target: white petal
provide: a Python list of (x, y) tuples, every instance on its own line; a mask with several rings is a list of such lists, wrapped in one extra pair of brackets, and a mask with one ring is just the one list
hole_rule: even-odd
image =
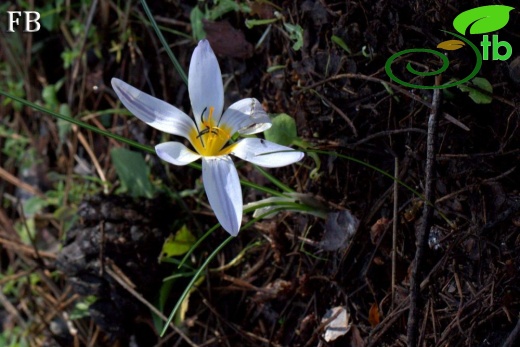
[(255, 138), (245, 138), (236, 144), (232, 154), (242, 159), (260, 166), (271, 168), (285, 166), (296, 162), (302, 159), (304, 155), (304, 153), (285, 146), (280, 145), (263, 139)]
[(189, 94), (195, 119), (200, 128), (200, 120), (202, 112), (207, 108), (204, 114), (204, 119), (207, 119), (209, 112), (209, 108), (213, 106), (213, 116), (217, 122), (222, 114), (224, 99), (222, 76), (217, 59), (207, 40), (201, 40), (195, 49), (192, 56), (189, 68), (188, 83)]
[(232, 133), (238, 132), (243, 135), (253, 134), (264, 131), (271, 127), (271, 121), (269, 117), (258, 100), (253, 98), (246, 98), (233, 103), (224, 113), (221, 120), (221, 124), (223, 123), (232, 127)]
[(142, 121), (159, 130), (168, 133), (181, 136), (188, 138), (188, 133), (190, 129), (195, 127), (193, 120), (183, 112), (175, 107), (165, 102), (145, 93), (130, 85), (116, 78), (112, 78), (111, 82), (114, 90), (125, 107), (132, 113)]
[(160, 158), (172, 164), (181, 166), (186, 165), (200, 158), (200, 155), (197, 154), (189, 149), (181, 143), (177, 142), (166, 142), (160, 144), (155, 147), (157, 154)]
[(223, 156), (210, 158), (202, 157), (202, 164), (203, 182), (208, 200), (218, 220), (224, 229), (233, 236), (237, 235), (239, 231), (241, 223), (243, 209), (242, 194), (238, 174), (232, 160), (229, 156)]

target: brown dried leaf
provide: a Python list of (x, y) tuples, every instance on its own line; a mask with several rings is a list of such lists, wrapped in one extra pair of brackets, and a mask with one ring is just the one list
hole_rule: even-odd
[(404, 215), (403, 213), (404, 218), (407, 222), (411, 222), (414, 220), (421, 210), (424, 202), (423, 201), (418, 199), (414, 199), (412, 202), (412, 206), (405, 210)]
[(377, 303), (373, 303), (370, 308), (369, 313), (368, 319), (372, 327), (373, 328), (379, 324), (380, 322), (380, 315)]
[(215, 53), (220, 56), (236, 58), (248, 58), (252, 56), (253, 52), (253, 46), (246, 40), (243, 32), (236, 29), (227, 21), (214, 22), (206, 20), (203, 20), (203, 28), (206, 33), (206, 37)]
[(252, 16), (256, 15), (261, 19), (268, 19), (275, 18), (274, 14), (275, 10), (271, 5), (266, 2), (259, 2), (255, 1), (250, 4), (251, 11), (250, 15)]
[(390, 221), (388, 218), (382, 218), (378, 219), (371, 227), (370, 233), (372, 244), (376, 244), (387, 227)]
[(260, 291), (256, 293), (253, 299), (255, 302), (260, 303), (266, 302), (275, 299), (282, 299), (287, 296), (293, 291), (293, 287), (291, 282), (280, 279), (276, 279), (275, 281), (268, 284)]

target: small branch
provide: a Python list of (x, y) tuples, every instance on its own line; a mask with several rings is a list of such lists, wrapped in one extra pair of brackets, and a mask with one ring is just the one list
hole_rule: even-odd
[(352, 130), (354, 137), (358, 136), (357, 130), (355, 126), (349, 117), (338, 107), (331, 102), (331, 101), (321, 94), (315, 91), (316, 94), (326, 103), (344, 119)]
[[(392, 252), (391, 256), (392, 262), (391, 297), (391, 306), (393, 309), (395, 302), (396, 275), (396, 261), (397, 229), (398, 207), (398, 184), (397, 180), (394, 180), (393, 214), (392, 235)], [(395, 157), (394, 176), (399, 179), (399, 161), (397, 157)]]
[(519, 318), (515, 327), (508, 337), (507, 338), (502, 346), (503, 347), (512, 347), (516, 345), (520, 340), (520, 318)]
[[(419, 303), (421, 276), (422, 267), (425, 256), (434, 209), (433, 204), (425, 203), (423, 210), (423, 222), (417, 236), (416, 247), (416, 252), (412, 270), (410, 285), (410, 308), (408, 318), (408, 329), (407, 333), (408, 341), (408, 347), (416, 347), (418, 340), (419, 312)], [(432, 106), (428, 122), (428, 134), (427, 141), (425, 191), (425, 200), (432, 202), (434, 201), (433, 183), (434, 179), (434, 168), (436, 152), (436, 142), (438, 119), (439, 111), (441, 103), (441, 93), (440, 89), (435, 89), (433, 93)], [(436, 76), (436, 84), (440, 85), (440, 76)]]

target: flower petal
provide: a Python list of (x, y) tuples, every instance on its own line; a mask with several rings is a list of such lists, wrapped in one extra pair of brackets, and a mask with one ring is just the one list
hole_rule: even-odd
[(209, 108), (213, 106), (213, 115), (217, 123), (222, 113), (224, 100), (223, 85), (221, 71), (216, 57), (207, 40), (201, 40), (195, 49), (192, 56), (189, 68), (188, 83), (189, 94), (195, 120), (200, 127), (200, 121), (201, 115), (206, 108), (208, 108), (204, 114), (207, 118), (209, 114)]
[(125, 107), (139, 119), (153, 127), (161, 131), (187, 138), (190, 130), (195, 127), (193, 120), (183, 112), (175, 107), (165, 102), (145, 93), (130, 85), (116, 78), (112, 78), (111, 82), (114, 90)]
[(162, 159), (172, 164), (181, 166), (186, 165), (200, 158), (200, 155), (197, 154), (189, 149), (181, 143), (177, 142), (166, 142), (158, 144), (155, 148), (158, 156)]
[(237, 143), (231, 154), (257, 165), (269, 168), (280, 167), (294, 163), (302, 159), (304, 155), (304, 153), (285, 146), (280, 145), (263, 139), (255, 138), (245, 138)]
[(232, 134), (238, 131), (240, 134), (245, 135), (253, 134), (264, 131), (270, 128), (272, 124), (269, 117), (258, 100), (253, 98), (246, 98), (233, 103), (224, 113), (221, 120), (221, 124), (224, 123), (232, 128)]
[(233, 236), (237, 235), (239, 231), (241, 223), (243, 209), (242, 194), (238, 174), (232, 160), (229, 156), (222, 156), (209, 158), (205, 157), (202, 158), (202, 166), (203, 182), (208, 200), (218, 220), (224, 229)]

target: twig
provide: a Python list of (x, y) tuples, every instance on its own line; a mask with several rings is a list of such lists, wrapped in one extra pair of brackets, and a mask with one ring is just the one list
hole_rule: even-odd
[[(424, 204), (423, 213), (423, 221), (417, 237), (416, 246), (416, 252), (412, 270), (410, 285), (410, 306), (407, 329), (408, 347), (416, 347), (418, 342), (419, 308), (420, 285), (421, 279), (420, 273), (427, 248), (427, 243), (429, 235), (429, 230), (432, 223), (434, 208), (432, 204)], [(425, 201), (434, 201), (433, 183), (434, 177), (434, 168), (436, 152), (436, 141), (439, 109), (441, 104), (441, 94), (440, 89), (435, 89), (433, 93), (432, 106), (428, 122), (428, 134), (427, 141), (425, 191)], [(436, 76), (436, 84), (440, 85), (440, 76)]]
[(482, 181), (477, 183), (468, 185), (463, 188), (451, 193), (444, 196), (436, 200), (435, 203), (437, 204), (446, 200), (448, 200), (460, 194), (470, 190), (481, 185), (491, 182), (493, 182), (497, 181), (502, 178), (507, 176), (513, 172), (516, 168), (516, 166), (499, 175), (498, 176), (482, 180)]
[[(397, 233), (397, 227), (398, 205), (398, 184), (397, 180), (394, 180), (393, 214), (392, 233), (392, 251), (391, 258), (392, 262), (391, 295), (391, 307), (394, 308), (395, 298), (396, 276), (396, 255)], [(399, 161), (397, 157), (395, 157), (394, 175), (397, 179), (399, 176)]]
[(0, 302), (3, 308), (18, 321), (18, 324), (24, 329), (28, 328), (27, 327), (27, 323), (20, 313), (16, 308), (3, 293), (3, 291), (0, 291)]
[(352, 130), (354, 137), (358, 136), (357, 130), (355, 126), (351, 120), (340, 108), (335, 105), (331, 101), (321, 94), (315, 91), (316, 94), (326, 103), (344, 119)]
[[(87, 19), (85, 23), (84, 32), (84, 36), (83, 34), (82, 40), (79, 46), (79, 54), (76, 60), (74, 61), (72, 71), (71, 81), (75, 81), (79, 73), (79, 69), (83, 55), (85, 52), (86, 45), (88, 38), (87, 32), (89, 32), (95, 13), (98, 4), (98, 0), (94, 0), (91, 5)], [(74, 92), (75, 83), (70, 83), (68, 94), (68, 104), (71, 105), (73, 104)]]
[(35, 195), (41, 198), (46, 198), (46, 197), (38, 188), (34, 187), (27, 183), (23, 181), (6, 170), (4, 168), (0, 167), (0, 179), (6, 181), (27, 192), (32, 195)]
[(353, 148), (362, 144), (370, 141), (376, 138), (383, 137), (387, 137), (391, 135), (403, 133), (407, 133), (414, 132), (424, 134), (428, 133), (425, 130), (417, 128), (406, 128), (404, 129), (387, 130), (372, 134), (365, 137), (363, 139), (351, 144), (347, 144), (346, 147), (349, 148)]
[(514, 343), (520, 340), (520, 318), (519, 318), (515, 327), (504, 342), (505, 343), (501, 346), (504, 347), (512, 347), (516, 345), (518, 345)]

